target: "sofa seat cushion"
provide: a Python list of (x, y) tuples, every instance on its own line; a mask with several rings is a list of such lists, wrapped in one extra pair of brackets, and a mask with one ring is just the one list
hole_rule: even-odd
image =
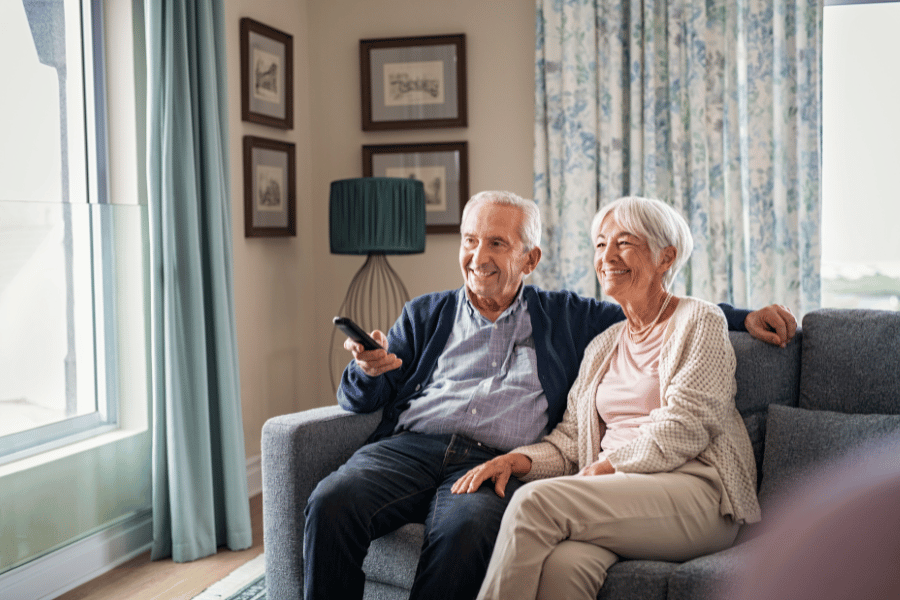
[(675, 571), (679, 564), (670, 562), (645, 560), (623, 560), (616, 563), (608, 570), (607, 577), (598, 595), (598, 600), (629, 598), (642, 599), (661, 599), (666, 598), (669, 578)]
[(363, 600), (408, 600), (410, 590), (378, 582), (367, 580), (363, 595)]
[(363, 564), (363, 569), (368, 580), (408, 590), (412, 587), (420, 553), (424, 539), (424, 525), (415, 523), (405, 525), (394, 531), (374, 540), (370, 546), (370, 550)]
[(669, 582), (668, 600), (721, 600), (723, 592), (731, 582), (734, 573), (739, 572), (746, 561), (751, 557), (762, 542), (758, 538), (719, 552), (701, 557), (678, 565)]
[[(405, 590), (411, 589), (424, 536), (424, 526), (420, 524), (408, 524), (395, 531), (373, 541), (362, 567), (367, 577), (366, 598), (377, 590), (379, 594), (371, 597), (389, 597), (398, 588)], [(668, 579), (680, 564), (670, 562), (642, 560), (625, 560), (615, 563), (609, 570), (606, 581), (597, 599), (630, 597), (639, 598), (666, 598)]]
[(798, 482), (818, 473), (824, 465), (853, 456), (863, 456), (872, 445), (891, 437), (900, 438), (900, 415), (850, 414), (773, 405), (769, 407), (760, 496), (762, 507), (771, 506), (774, 501), (797, 486)]

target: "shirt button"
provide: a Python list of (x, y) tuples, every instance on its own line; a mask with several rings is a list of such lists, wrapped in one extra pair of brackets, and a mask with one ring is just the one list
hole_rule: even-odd
[(415, 391), (419, 391), (421, 387), (421, 385), (417, 384), (415, 388)]
[(492, 362), (492, 367), (496, 367), (497, 366), (497, 362), (495, 361)]
[(473, 408), (471, 412), (473, 415), (477, 413), (477, 410)]

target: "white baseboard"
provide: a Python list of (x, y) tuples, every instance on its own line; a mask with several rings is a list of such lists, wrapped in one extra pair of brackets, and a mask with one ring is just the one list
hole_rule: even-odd
[[(140, 512), (96, 533), (0, 575), (0, 600), (51, 600), (105, 573), (150, 549), (152, 542), (152, 518), (150, 509)], [(252, 497), (262, 492), (261, 455), (247, 458), (248, 497)]]
[(251, 457), (247, 458), (247, 465), (248, 497), (252, 498), (262, 492), (261, 455), (256, 455)]
[(150, 510), (145, 510), (127, 518), (95, 534), (70, 544), (60, 549), (31, 561), (0, 576), (0, 600), (51, 600), (149, 550), (152, 542), (152, 520)]

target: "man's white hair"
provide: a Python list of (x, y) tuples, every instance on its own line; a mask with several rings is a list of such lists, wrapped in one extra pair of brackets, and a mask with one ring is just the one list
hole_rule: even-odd
[(524, 216), (520, 232), (520, 237), (525, 247), (525, 252), (529, 252), (534, 248), (540, 246), (541, 230), (541, 219), (537, 205), (534, 201), (524, 199), (514, 193), (505, 191), (482, 191), (471, 197), (464, 207), (461, 223), (461, 229), (469, 212), (479, 203), (486, 202), (498, 205), (511, 206), (521, 210)]

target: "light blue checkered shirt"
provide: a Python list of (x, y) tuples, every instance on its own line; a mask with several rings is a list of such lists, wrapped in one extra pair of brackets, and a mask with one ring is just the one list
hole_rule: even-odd
[(492, 324), (470, 304), (464, 286), (459, 292), (455, 322), (446, 346), (429, 381), (400, 416), (397, 428), (428, 434), (458, 433), (502, 451), (535, 442), (543, 434), (548, 422), (548, 403), (539, 381), (530, 316), (521, 289), (512, 305)]

